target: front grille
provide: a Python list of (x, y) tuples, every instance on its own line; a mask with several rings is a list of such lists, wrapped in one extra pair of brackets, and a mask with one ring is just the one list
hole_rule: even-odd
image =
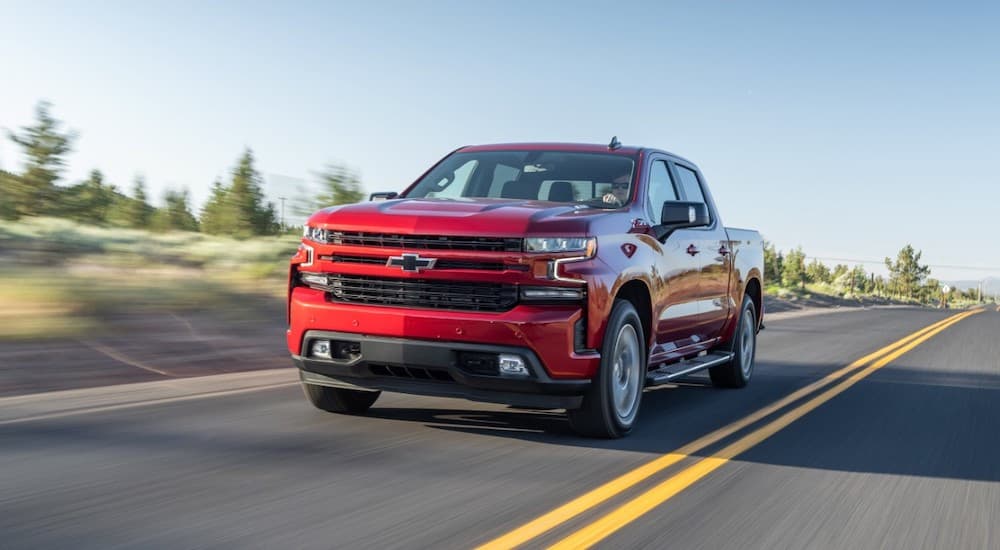
[(334, 274), (328, 274), (326, 289), (330, 301), (378, 305), (496, 312), (507, 311), (517, 304), (517, 293), (515, 285), (487, 283), (466, 283), (412, 279), (397, 279)]
[(522, 238), (473, 237), (457, 236), (432, 236), (355, 232), (328, 231), (327, 237), (329, 244), (376, 247), (384, 247), (408, 249), (428, 249), (461, 250), (504, 252), (521, 252), (523, 248)]
[[(471, 260), (461, 260), (437, 259), (433, 269), (455, 269), (476, 270), (503, 271), (506, 266), (500, 262), (482, 262)], [(375, 265), (387, 265), (388, 257), (351, 256), (339, 255), (332, 255), (330, 256), (321, 256), (321, 259), (335, 262), (344, 263)], [(527, 268), (527, 266), (514, 265), (509, 268), (521, 270)]]

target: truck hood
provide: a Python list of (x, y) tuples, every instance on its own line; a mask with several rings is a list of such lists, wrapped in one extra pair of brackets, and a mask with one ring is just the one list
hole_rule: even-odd
[(596, 215), (607, 214), (609, 210), (578, 205), (516, 199), (477, 198), (473, 199), (422, 199), (399, 199), (329, 207), (312, 214), (307, 223), (312, 226), (340, 231), (427, 235), (518, 237), (533, 235), (546, 236), (587, 236), (590, 223)]

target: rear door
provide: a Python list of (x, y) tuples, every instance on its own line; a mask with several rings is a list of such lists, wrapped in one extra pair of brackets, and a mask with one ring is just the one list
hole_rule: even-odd
[(687, 230), (691, 240), (691, 245), (688, 249), (698, 268), (698, 296), (697, 303), (698, 311), (696, 337), (702, 341), (718, 337), (727, 322), (730, 312), (729, 285), (732, 266), (732, 254), (726, 231), (709, 201), (704, 182), (696, 168), (680, 161), (673, 161), (672, 165), (681, 195), (683, 200), (707, 204), (713, 219), (708, 227)]

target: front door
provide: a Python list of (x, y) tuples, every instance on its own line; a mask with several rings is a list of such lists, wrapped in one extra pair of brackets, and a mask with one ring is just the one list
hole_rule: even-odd
[[(656, 332), (656, 344), (652, 356), (669, 353), (696, 343), (695, 331), (700, 313), (698, 308), (699, 292), (698, 283), (700, 267), (694, 256), (690, 255), (687, 249), (692, 239), (699, 235), (689, 230), (678, 230), (669, 235), (658, 247), (659, 259), (653, 269), (652, 278), (659, 287), (653, 289), (654, 300), (653, 309)], [(678, 192), (666, 160), (654, 158), (651, 162), (646, 197), (646, 215), (654, 226), (660, 223), (663, 202), (679, 200)]]
[[(695, 332), (698, 339), (704, 341), (718, 337), (727, 322), (731, 308), (729, 287), (732, 262), (732, 250), (724, 227), (710, 207), (713, 217), (709, 226), (690, 230), (691, 235), (692, 253), (699, 270), (698, 311), (698, 325)], [(686, 201), (706, 203), (706, 194), (696, 171), (692, 168), (679, 163), (674, 163), (681, 193)]]

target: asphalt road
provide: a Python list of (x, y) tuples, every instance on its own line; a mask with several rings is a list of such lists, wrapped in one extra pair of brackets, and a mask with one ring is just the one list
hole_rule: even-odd
[[(0, 423), (0, 548), (468, 548), (489, 542), (591, 490), (732, 423), (920, 329), (954, 315), (954, 311), (876, 309), (771, 321), (760, 337), (757, 368), (752, 385), (742, 390), (713, 390), (702, 378), (645, 393), (638, 430), (624, 440), (598, 441), (576, 438), (560, 415), (462, 401), (384, 394), (367, 417), (336, 416), (311, 409), (295, 385), (118, 409)], [(653, 500), (648, 512), (630, 517), (595, 542), (598, 548), (1000, 548), (1000, 312), (991, 309), (961, 320), (802, 413), (814, 393), (676, 462), (529, 540), (525, 547), (544, 547), (595, 525), (610, 512), (634, 509), (637, 497), (657, 484), (686, 483), (675, 495)], [(728, 460), (718, 459), (730, 443), (771, 425), (777, 416), (796, 409), (802, 414)], [(682, 473), (707, 463), (715, 468), (698, 478)]]

